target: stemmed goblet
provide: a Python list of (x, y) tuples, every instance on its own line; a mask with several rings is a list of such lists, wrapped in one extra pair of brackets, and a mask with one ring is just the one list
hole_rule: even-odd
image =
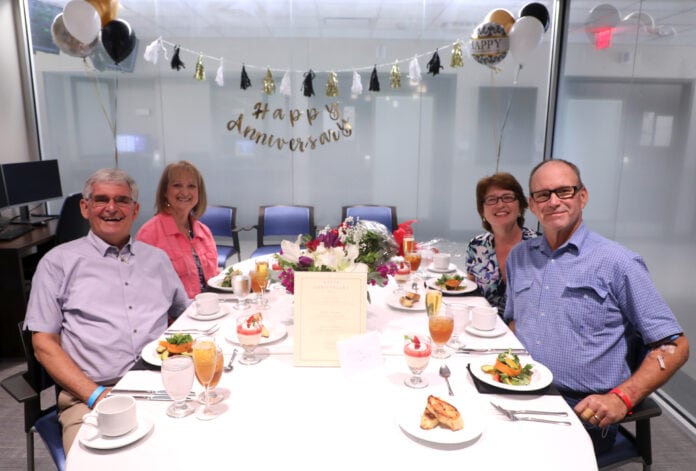
[(196, 411), (187, 401), (187, 397), (191, 390), (193, 384), (194, 372), (194, 365), (191, 357), (184, 355), (174, 355), (163, 360), (161, 368), (161, 376), (164, 387), (168, 394), (174, 402), (168, 407), (166, 412), (169, 417), (179, 418), (187, 416)]
[(436, 347), (432, 354), (434, 358), (442, 359), (450, 357), (451, 353), (445, 350), (444, 346), (449, 340), (452, 334), (454, 327), (454, 318), (451, 310), (447, 309), (443, 311), (441, 308), (442, 304), (442, 293), (438, 290), (428, 289), (426, 292), (426, 309), (428, 316), (428, 324), (429, 330), (432, 340)]
[(413, 375), (405, 379), (404, 384), (412, 388), (423, 388), (428, 386), (428, 382), (420, 377), (421, 374), (427, 366), (432, 352), (431, 339), (426, 336), (414, 334), (408, 334), (404, 336), (404, 346), (403, 350), (407, 364)]
[(232, 285), (234, 294), (238, 297), (238, 301), (234, 309), (238, 310), (242, 310), (249, 309), (250, 306), (247, 303), (247, 297), (250, 291), (250, 277), (247, 275), (243, 275), (241, 274), (233, 276), (232, 281)]
[[(208, 385), (207, 391), (202, 392), (198, 397), (199, 401), (208, 404), (215, 404), (220, 402), (224, 399), (224, 395), (220, 393), (215, 389), (221, 378), (224, 365), (224, 356), (221, 348), (218, 346), (216, 349), (216, 360), (214, 374)], [(207, 395), (207, 401), (206, 398), (206, 393)]]
[(198, 381), (205, 389), (203, 396), (204, 408), (196, 413), (197, 418), (204, 420), (209, 420), (215, 418), (217, 414), (210, 408), (209, 395), (210, 385), (216, 372), (217, 356), (217, 347), (212, 337), (200, 337), (193, 342), (193, 358), (195, 370), (195, 374)]
[(263, 328), (262, 316), (258, 313), (250, 316), (242, 316), (237, 319), (236, 331), (239, 343), (243, 347), (244, 351), (239, 363), (246, 365), (252, 365), (260, 362), (259, 358), (255, 356), (254, 352), (261, 339)]
[(259, 309), (267, 309), (267, 301), (264, 296), (264, 292), (268, 285), (269, 279), (269, 264), (267, 260), (257, 260), (255, 263), (255, 271), (253, 275), (255, 283), (252, 283), (252, 288), (256, 288), (258, 296), (256, 301)]
[(394, 280), (398, 286), (397, 290), (394, 291), (395, 294), (399, 294), (402, 295), (406, 293), (403, 287), (405, 283), (409, 280), (411, 272), (411, 266), (409, 262), (401, 259), (395, 261), (396, 266), (396, 270), (393, 275)]

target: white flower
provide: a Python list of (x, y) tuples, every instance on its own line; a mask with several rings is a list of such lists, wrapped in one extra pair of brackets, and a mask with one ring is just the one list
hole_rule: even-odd
[(301, 247), (301, 236), (298, 237), (295, 243), (285, 240), (281, 241), (281, 247), (282, 253), (277, 256), (290, 263), (295, 264), (299, 263), (299, 259), (303, 254)]

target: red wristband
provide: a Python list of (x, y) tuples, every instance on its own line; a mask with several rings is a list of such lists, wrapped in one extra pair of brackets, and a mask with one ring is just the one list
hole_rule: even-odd
[(618, 396), (623, 402), (627, 408), (627, 411), (630, 413), (632, 409), (632, 403), (630, 399), (623, 391), (618, 388), (614, 388), (609, 392)]

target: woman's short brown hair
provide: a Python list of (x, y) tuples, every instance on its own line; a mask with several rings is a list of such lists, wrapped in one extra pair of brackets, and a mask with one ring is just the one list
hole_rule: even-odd
[(484, 219), (484, 199), (486, 194), (491, 187), (497, 187), (506, 190), (512, 191), (515, 195), (519, 204), (520, 214), (517, 220), (518, 227), (522, 228), (525, 220), (524, 214), (528, 206), (528, 202), (520, 184), (512, 174), (505, 172), (499, 172), (489, 176), (485, 177), (479, 180), (476, 187), (476, 198), (477, 210), (482, 220), (482, 227), (492, 233), (492, 228), (488, 221)]
[(197, 182), (198, 186), (198, 202), (192, 211), (192, 216), (197, 219), (201, 217), (205, 212), (207, 207), (207, 195), (203, 178), (199, 170), (190, 162), (182, 160), (182, 161), (172, 163), (166, 166), (161, 176), (157, 189), (157, 196), (155, 204), (156, 213), (161, 213), (165, 212), (168, 203), (166, 199), (166, 191), (173, 174), (177, 172), (186, 172), (191, 174)]

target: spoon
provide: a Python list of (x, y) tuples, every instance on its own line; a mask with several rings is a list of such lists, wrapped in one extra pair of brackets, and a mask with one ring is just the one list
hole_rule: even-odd
[(439, 372), (440, 376), (442, 376), (446, 380), (449, 393), (449, 395), (453, 396), (454, 394), (451, 387), (448, 379), (451, 374), (450, 369), (444, 364), (440, 367)]
[(235, 348), (228, 363), (223, 368), (225, 372), (229, 372), (233, 370), (234, 366), (233, 367), (233, 362), (236, 356), (238, 350)]

